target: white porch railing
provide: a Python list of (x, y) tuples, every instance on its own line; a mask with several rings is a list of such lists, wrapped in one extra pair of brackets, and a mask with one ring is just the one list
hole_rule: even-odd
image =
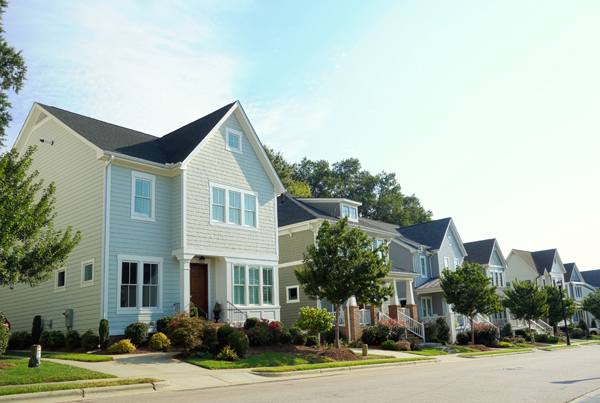
[(437, 315), (434, 315), (430, 316), (424, 316), (420, 317), (421, 322), (431, 323), (435, 323), (439, 316)]
[[(390, 322), (394, 323), (399, 321), (392, 318), (388, 315), (380, 311), (378, 314), (378, 321), (381, 322)], [(408, 338), (407, 329), (408, 326), (405, 326), (404, 337), (405, 341)]]
[(398, 312), (398, 320), (405, 323), (407, 330), (419, 337), (425, 342), (425, 335), (424, 324), (414, 319), (407, 315), (402, 312)]
[[(344, 308), (340, 308), (339, 319), (339, 326), (344, 327), (345, 325), (345, 313)], [(329, 314), (333, 319), (333, 326), (335, 326), (335, 311), (331, 312), (329, 312)]]
[(543, 332), (548, 334), (551, 335), (555, 332), (554, 331), (552, 327), (544, 321), (540, 319), (532, 322), (536, 324), (536, 325), (542, 329), (543, 329)]
[(364, 326), (371, 325), (371, 319), (370, 310), (362, 309), (364, 310), (359, 310), (359, 325)]

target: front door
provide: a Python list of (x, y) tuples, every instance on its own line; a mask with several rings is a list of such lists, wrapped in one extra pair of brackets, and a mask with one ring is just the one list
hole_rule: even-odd
[(204, 315), (203, 310), (208, 315), (209, 311), (208, 302), (208, 264), (192, 263), (190, 265), (190, 286), (191, 302), (200, 309), (199, 314), (202, 318)]

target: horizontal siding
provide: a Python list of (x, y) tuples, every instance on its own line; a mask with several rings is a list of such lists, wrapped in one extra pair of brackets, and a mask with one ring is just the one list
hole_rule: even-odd
[(299, 287), (299, 302), (293, 303), (287, 303), (287, 291), (286, 287), (290, 286), (299, 285), (294, 273), (293, 267), (287, 267), (283, 268), (279, 268), (279, 297), (281, 308), (280, 312), (281, 320), (286, 328), (292, 326), (297, 319), (301, 308), (307, 306), (315, 308), (317, 307), (317, 300), (310, 300), (303, 291), (301, 287)]
[[(73, 309), (73, 328), (81, 332), (90, 329), (97, 330), (100, 317), (100, 306), (102, 275), (102, 238), (104, 179), (104, 163), (96, 159), (95, 152), (51, 118), (46, 118), (43, 124), (37, 126), (32, 133), (27, 146), (35, 145), (39, 148), (34, 154), (31, 170), (37, 169), (47, 185), (53, 181), (56, 186), (56, 198), (54, 227), (60, 230), (72, 225), (74, 231), (80, 231), (83, 239), (66, 260), (66, 292), (55, 292), (55, 276), (38, 287), (32, 288), (26, 285), (16, 285), (13, 291), (5, 287), (0, 290), (0, 309), (4, 312), (11, 323), (13, 331), (31, 331), (32, 322), (34, 315), (41, 315), (46, 324), (52, 319), (52, 328), (45, 326), (45, 330), (67, 330), (63, 314), (66, 309)], [(81, 262), (94, 259), (94, 286), (81, 287)], [(40, 143), (39, 139), (54, 141), (54, 145)], [(22, 138), (28, 134), (24, 131)]]
[(308, 246), (314, 243), (314, 232), (311, 230), (302, 231), (296, 232), (290, 235), (287, 234), (279, 236), (279, 263), (281, 264), (303, 260), (303, 255), (307, 250)]
[(183, 175), (179, 175), (171, 180), (172, 182), (171, 198), (172, 222), (173, 229), (172, 238), (172, 250), (180, 249), (183, 246), (182, 241), (182, 187)]
[(401, 268), (406, 270), (415, 271), (413, 263), (413, 256), (411, 252), (405, 248), (396, 244), (392, 241), (389, 248), (389, 257), (392, 263), (392, 266)]

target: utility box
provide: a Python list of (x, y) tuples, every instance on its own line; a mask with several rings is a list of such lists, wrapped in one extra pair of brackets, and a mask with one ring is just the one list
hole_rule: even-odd
[(73, 309), (66, 309), (64, 313), (63, 314), (65, 317), (65, 326), (68, 328), (72, 328), (73, 324)]
[(41, 365), (41, 345), (32, 345), (31, 348), (30, 353), (30, 357), (28, 365), (28, 367), (32, 368), (35, 367), (40, 367)]

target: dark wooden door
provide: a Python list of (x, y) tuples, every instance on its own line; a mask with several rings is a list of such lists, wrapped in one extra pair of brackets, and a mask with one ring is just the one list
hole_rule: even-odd
[[(190, 263), (190, 288), (191, 300), (195, 306), (201, 309), (208, 314), (209, 313), (208, 300), (208, 264)], [(204, 316), (204, 312), (199, 311), (200, 316)]]

